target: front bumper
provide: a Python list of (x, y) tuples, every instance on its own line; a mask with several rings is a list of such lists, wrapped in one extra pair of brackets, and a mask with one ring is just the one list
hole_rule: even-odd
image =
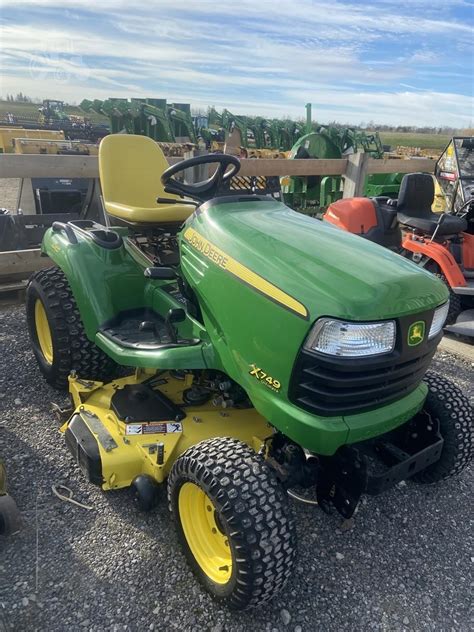
[(278, 430), (308, 451), (321, 455), (332, 455), (342, 446), (366, 440), (386, 433), (404, 424), (416, 415), (422, 409), (428, 390), (426, 384), (422, 381), (415, 390), (396, 402), (363, 413), (333, 417), (318, 416), (297, 408), (287, 400), (279, 399), (265, 389), (252, 398), (253, 403), (257, 410)]
[(318, 502), (326, 510), (331, 504), (346, 518), (351, 518), (362, 494), (377, 495), (389, 489), (398, 483), (415, 475), (438, 461), (441, 455), (444, 441), (440, 434), (438, 423), (425, 412), (421, 412), (406, 425), (380, 437), (340, 448), (334, 456), (320, 458), (320, 471), (317, 484)]

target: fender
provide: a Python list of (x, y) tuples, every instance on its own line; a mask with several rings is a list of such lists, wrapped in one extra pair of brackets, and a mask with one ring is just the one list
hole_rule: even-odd
[(407, 234), (401, 246), (408, 252), (419, 253), (435, 261), (451, 287), (463, 287), (467, 285), (465, 278), (458, 264), (449, 250), (439, 243), (429, 241), (414, 239), (412, 234)]
[(474, 269), (474, 234), (462, 233), (463, 243), (463, 263), (465, 269)]
[[(79, 232), (68, 235), (66, 231), (49, 229), (43, 238), (42, 249), (63, 272), (67, 278), (78, 307), (87, 337), (110, 356), (117, 364), (140, 367), (159, 366), (163, 368), (205, 368), (216, 364), (212, 347), (206, 340), (191, 347), (149, 350), (125, 349), (104, 337), (99, 330), (102, 324), (123, 310), (146, 307), (166, 312), (169, 308), (178, 308), (182, 305), (170, 295), (158, 289), (167, 282), (145, 278), (143, 271), (150, 263), (141, 252), (131, 246), (126, 238), (117, 249), (102, 248)], [(202, 325), (189, 318), (182, 324), (188, 337), (203, 338)]]
[(91, 240), (76, 233), (76, 243), (71, 242), (64, 230), (54, 230), (52, 228), (45, 232), (41, 249), (63, 272), (67, 278), (78, 307), (87, 337), (92, 341), (101, 325), (121, 310), (144, 306), (146, 280), (143, 275), (143, 269), (130, 255), (124, 245), (114, 250), (108, 250), (96, 245)]

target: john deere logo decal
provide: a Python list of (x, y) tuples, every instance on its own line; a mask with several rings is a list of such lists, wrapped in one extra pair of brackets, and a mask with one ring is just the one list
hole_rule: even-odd
[(307, 308), (294, 298), (233, 258), (212, 243), (206, 239), (191, 227), (188, 227), (184, 233), (184, 237), (191, 246), (215, 264), (246, 284), (277, 303), (285, 307), (299, 316), (307, 320), (309, 316)]
[(425, 334), (425, 321), (417, 321), (411, 325), (408, 331), (408, 346), (415, 346), (419, 344), (423, 341)]

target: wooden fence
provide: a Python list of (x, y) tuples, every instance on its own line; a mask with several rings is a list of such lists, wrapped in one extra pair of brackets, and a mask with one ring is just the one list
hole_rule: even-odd
[[(342, 159), (312, 159), (296, 160), (274, 159), (241, 159), (240, 176), (309, 176), (313, 175), (326, 176), (331, 175), (343, 177), (343, 197), (351, 197), (363, 195), (364, 183), (367, 175), (376, 173), (380, 174), (393, 172), (408, 173), (416, 171), (433, 172), (435, 161), (428, 159), (373, 159), (368, 154), (357, 153)], [(43, 155), (0, 154), (0, 178), (29, 178), (40, 177), (63, 178), (99, 178), (97, 156)], [(23, 274), (30, 273), (48, 264), (40, 255), (39, 250), (23, 250), (25, 251), (0, 252), (0, 276), (3, 281), (17, 270)], [(170, 165), (178, 162), (180, 158), (169, 158)]]
[[(351, 197), (362, 194), (366, 174), (399, 172), (406, 173), (417, 171), (433, 172), (435, 160), (417, 158), (400, 160), (394, 159), (373, 159), (368, 154), (357, 153), (342, 159), (313, 159), (297, 160), (275, 159), (241, 159), (240, 176), (284, 176), (339, 175), (344, 177), (344, 197)], [(42, 155), (0, 154), (0, 178), (30, 178), (34, 177), (71, 178), (98, 178), (98, 158), (94, 156)], [(179, 162), (178, 158), (169, 158), (170, 165)]]

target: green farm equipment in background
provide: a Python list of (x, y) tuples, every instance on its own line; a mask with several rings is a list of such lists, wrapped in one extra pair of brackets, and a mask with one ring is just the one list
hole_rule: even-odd
[(212, 107), (204, 114), (191, 117), (190, 104), (174, 103), (170, 104), (164, 99), (126, 99), (113, 98), (102, 101), (98, 100), (83, 100), (80, 105), (81, 109), (86, 112), (94, 112), (108, 117), (112, 133), (127, 133), (147, 136), (158, 142), (173, 143), (191, 142), (211, 151), (223, 151), (225, 143), (230, 140), (230, 145), (238, 149), (248, 149), (289, 151), (295, 142), (305, 131), (304, 123), (300, 123), (287, 119), (268, 119), (261, 117), (238, 116), (225, 109), (221, 112)]
[(118, 133), (122, 132), (147, 136), (156, 141), (169, 143), (182, 142), (197, 143), (197, 138), (195, 132), (191, 115), (190, 105), (178, 103), (168, 104), (166, 99), (124, 99), (112, 98), (104, 101), (96, 100), (92, 101), (83, 100), (80, 105), (81, 109), (87, 112), (92, 111), (105, 115), (110, 119), (111, 133)]
[(250, 150), (268, 150), (280, 152), (289, 151), (295, 142), (305, 131), (304, 124), (287, 119), (267, 119), (263, 117), (253, 117), (236, 115), (225, 108), (221, 114), (213, 108), (209, 108), (207, 114), (194, 117), (194, 124), (197, 137), (203, 140), (208, 150), (222, 150), (226, 142), (235, 149)]
[(268, 119), (261, 117), (236, 116), (225, 109), (222, 115), (223, 127), (230, 133), (237, 129), (240, 133), (241, 141), (240, 145), (246, 149), (252, 148), (259, 149), (270, 149), (282, 151), (289, 151), (295, 142), (305, 131), (303, 123), (302, 125), (290, 120)]
[[(101, 120), (92, 120), (88, 117), (81, 114), (77, 108), (65, 105), (63, 101), (51, 99), (45, 99), (39, 107), (32, 103), (12, 104), (12, 110), (0, 115), (0, 133), (12, 130), (19, 130), (19, 134), (10, 138), (38, 138), (42, 140), (52, 139), (56, 133), (60, 135), (61, 140), (78, 141), (97, 143), (102, 138), (109, 133), (109, 127)], [(29, 106), (28, 109), (20, 109), (21, 114), (17, 114), (17, 105)]]
[[(381, 159), (384, 153), (383, 147), (378, 133), (368, 133), (350, 128), (343, 128), (322, 126), (299, 138), (292, 148), (289, 157), (291, 159), (339, 159), (358, 152), (369, 153), (372, 158)], [(342, 176), (338, 175), (320, 176), (286, 176), (281, 179), (282, 192), (286, 204), (295, 209), (310, 215), (316, 215), (326, 209), (328, 205), (342, 198)], [(368, 175), (366, 180), (364, 194), (368, 196), (382, 196), (397, 197), (403, 174), (396, 173)]]
[[(259, 116), (255, 117), (236, 115), (226, 109), (219, 112), (211, 106), (206, 113), (192, 116), (190, 105), (181, 103), (167, 103), (166, 99), (127, 99), (112, 98), (105, 100), (83, 100), (79, 106), (86, 112), (93, 112), (109, 117), (111, 133), (124, 133), (147, 136), (160, 143), (167, 156), (183, 155), (186, 150), (182, 143), (191, 143), (210, 152), (227, 153), (249, 158), (336, 159), (358, 152), (368, 153), (374, 158), (383, 158), (384, 151), (379, 135), (351, 128), (332, 126), (320, 126), (312, 121), (311, 103), (306, 105), (306, 120), (296, 121), (288, 119), (269, 119)], [(282, 192), (286, 203), (293, 208), (310, 215), (316, 215), (326, 209), (328, 205), (342, 197), (342, 177), (338, 175), (323, 176), (289, 176), (281, 179)], [(373, 174), (368, 176), (364, 193), (370, 196), (382, 196), (397, 197), (403, 173)], [(162, 144), (178, 144), (173, 148)]]
[(38, 108), (39, 113), (38, 122), (43, 125), (49, 125), (54, 122), (61, 121), (69, 121), (69, 117), (64, 108), (64, 101), (46, 99), (48, 100), (43, 100), (42, 106)]
[(364, 192), (366, 197), (386, 196), (393, 199), (397, 198), (404, 173), (394, 172), (386, 174), (369, 174), (366, 180)]
[[(315, 175), (302, 177), (298, 176), (286, 176), (281, 179), (281, 185), (285, 203), (292, 208), (299, 210), (308, 214), (313, 214), (317, 209), (326, 207), (331, 201), (339, 199), (342, 195), (341, 188), (341, 176), (319, 176)], [(311, 132), (301, 137), (292, 148), (289, 159), (308, 159), (312, 158), (337, 159), (342, 158), (342, 152), (336, 138), (330, 133), (330, 129), (326, 130), (322, 129), (318, 132)]]
[(199, 114), (193, 117), (193, 123), (199, 146), (205, 144), (206, 149), (211, 150), (222, 149), (226, 139), (226, 131), (223, 126), (223, 121), (222, 114), (218, 112), (215, 108), (210, 107), (206, 114)]

